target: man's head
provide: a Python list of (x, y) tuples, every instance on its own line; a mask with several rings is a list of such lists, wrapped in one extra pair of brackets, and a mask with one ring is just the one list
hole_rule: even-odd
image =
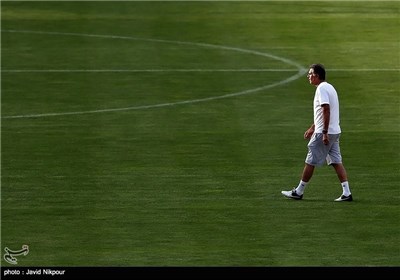
[(325, 76), (326, 74), (324, 66), (321, 64), (312, 64), (311, 66), (310, 64), (309, 70), (307, 76), (310, 83), (310, 84), (314, 85), (318, 85), (322, 82), (325, 81)]

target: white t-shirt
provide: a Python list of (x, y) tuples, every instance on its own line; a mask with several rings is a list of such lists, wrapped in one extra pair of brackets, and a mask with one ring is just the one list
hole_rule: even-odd
[(330, 108), (330, 121), (329, 125), (328, 134), (337, 134), (341, 133), (339, 114), (339, 102), (337, 93), (335, 89), (332, 85), (327, 82), (322, 82), (317, 86), (313, 103), (314, 107), (314, 117), (315, 133), (322, 133), (324, 124), (323, 123), (323, 108), (320, 106), (324, 104), (329, 104)]

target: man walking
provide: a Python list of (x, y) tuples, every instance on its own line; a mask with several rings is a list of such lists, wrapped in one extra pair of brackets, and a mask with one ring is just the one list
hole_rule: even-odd
[(314, 122), (310, 128), (304, 133), (304, 138), (309, 140), (308, 147), (308, 153), (306, 157), (305, 164), (300, 182), (298, 186), (289, 191), (283, 191), (281, 192), (285, 197), (298, 200), (302, 199), (304, 191), (310, 180), (313, 174), (315, 167), (324, 165), (325, 160), (328, 165), (332, 165), (337, 175), (342, 187), (342, 195), (333, 201), (340, 202), (353, 200), (349, 185), (346, 171), (342, 163), (342, 158), (340, 150), (339, 141), (341, 130), (339, 123), (340, 122), (339, 113), (339, 102), (337, 93), (334, 87), (329, 83), (325, 81), (326, 72), (324, 66), (320, 64), (312, 64), (309, 69), (307, 76), (310, 84), (316, 87), (313, 105), (314, 109)]

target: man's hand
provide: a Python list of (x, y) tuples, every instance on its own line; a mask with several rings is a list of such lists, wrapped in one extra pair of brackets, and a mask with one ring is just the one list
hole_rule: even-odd
[(324, 133), (323, 136), (323, 143), (326, 145), (330, 144), (329, 143), (329, 137), (327, 133)]
[(310, 139), (314, 132), (314, 126), (310, 127), (304, 134), (304, 139)]

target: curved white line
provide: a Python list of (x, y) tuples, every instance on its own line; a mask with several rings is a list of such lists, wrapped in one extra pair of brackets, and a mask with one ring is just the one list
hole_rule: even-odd
[(293, 75), (288, 78), (275, 83), (251, 89), (229, 94), (205, 98), (188, 100), (170, 103), (166, 103), (140, 106), (136, 106), (121, 108), (102, 109), (96, 110), (81, 111), (58, 113), (31, 114), (25, 115), (3, 116), (2, 119), (34, 118), (56, 116), (87, 114), (122, 111), (156, 108), (186, 104), (190, 104), (209, 101), (231, 97), (249, 94), (268, 89), (294, 81), (305, 74), (306, 70), (303, 66), (289, 59), (276, 56), (271, 54), (234, 47), (201, 43), (155, 39), (121, 36), (88, 34), (52, 32), (36, 31), (22, 30), (24, 31), (12, 30), (2, 30), (2, 32), (25, 33), (33, 34), (56, 35), (75, 36), (113, 39), (136, 40), (151, 42), (174, 44), (187, 45), (209, 48), (220, 49), (250, 54), (265, 57), (283, 62), (283, 63), (291, 65), (297, 68), (297, 74)]

